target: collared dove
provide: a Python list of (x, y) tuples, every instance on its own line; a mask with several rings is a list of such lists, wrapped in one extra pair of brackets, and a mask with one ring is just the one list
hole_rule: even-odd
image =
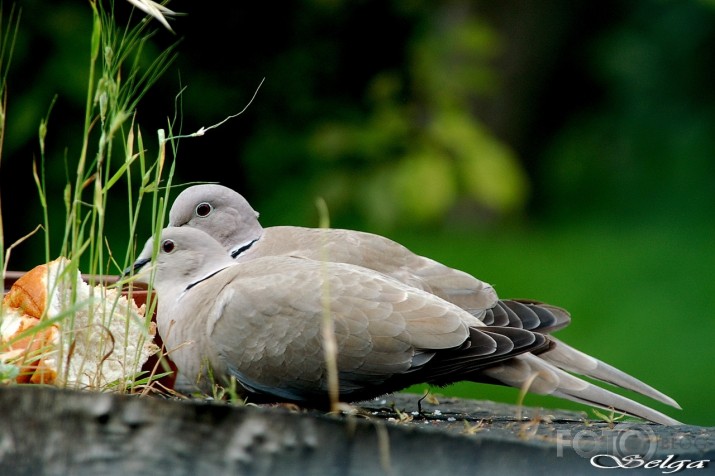
[[(282, 226), (263, 228), (258, 221), (258, 214), (242, 195), (227, 187), (216, 184), (190, 186), (179, 194), (172, 205), (169, 216), (169, 227), (190, 227), (203, 230), (222, 244), (236, 261), (241, 263), (267, 256), (293, 256), (322, 261), (352, 264), (380, 272), (414, 288), (429, 292), (468, 311), (475, 319), (468, 321), (469, 325), (478, 325), (477, 320), (486, 325), (522, 328), (544, 334), (549, 334), (570, 324), (570, 314), (561, 308), (535, 301), (521, 300), (500, 300), (492, 286), (462, 271), (448, 267), (434, 260), (416, 254), (400, 244), (380, 235), (352, 230)], [(565, 370), (607, 382), (645, 395), (672, 406), (680, 408), (673, 399), (629, 375), (550, 336), (551, 350), (538, 354), (541, 360)]]
[(321, 328), (326, 311), (334, 323), (340, 397), (342, 401), (361, 401), (421, 382), (443, 385), (464, 379), (520, 387), (527, 385), (530, 392), (548, 394), (619, 411), (664, 424), (679, 424), (676, 420), (646, 406), (579, 379), (538, 356), (547, 349), (560, 347), (546, 334), (515, 327), (486, 325), (467, 311), (435, 295), (369, 269), (351, 264), (320, 261), (283, 255), (266, 256), (243, 262), (234, 261), (219, 242), (200, 230), (186, 227), (163, 229), (156, 256), (152, 264), (153, 239), (149, 240), (133, 267), (139, 281), (148, 281), (152, 273), (159, 298), (157, 321), (159, 331), (185, 382), (192, 382), (206, 390), (209, 374), (224, 385), (231, 376), (240, 384), (241, 393), (256, 401), (285, 401), (307, 406), (324, 406), (328, 400), (328, 383)]

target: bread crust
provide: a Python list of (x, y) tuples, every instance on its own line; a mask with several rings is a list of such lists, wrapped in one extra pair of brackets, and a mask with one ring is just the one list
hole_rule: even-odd
[(40, 319), (44, 312), (47, 300), (47, 284), (48, 266), (44, 264), (36, 267), (26, 273), (17, 280), (3, 299), (3, 306), (7, 308), (19, 310), (22, 313), (33, 318)]
[(31, 383), (54, 384), (57, 376), (57, 371), (49, 366), (43, 357), (46, 351), (56, 344), (59, 334), (58, 328), (54, 325), (15, 340), (19, 336), (40, 323), (47, 304), (47, 285), (48, 265), (44, 264), (34, 268), (20, 277), (3, 298), (4, 318), (11, 319), (19, 319), (19, 323), (12, 323), (16, 327), (14, 333), (4, 339), (7, 343), (3, 348), (3, 352), (0, 356), (7, 358), (16, 357), (15, 364), (21, 369), (15, 380), (19, 383)]

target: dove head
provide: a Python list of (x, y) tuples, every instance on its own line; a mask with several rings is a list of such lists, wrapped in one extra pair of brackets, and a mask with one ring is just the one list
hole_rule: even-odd
[(231, 253), (250, 244), (261, 237), (263, 229), (258, 220), (259, 215), (250, 205), (244, 197), (230, 188), (215, 184), (203, 184), (189, 187), (179, 194), (172, 205), (169, 215), (169, 227), (188, 227), (200, 229), (207, 233), (224, 246)]
[(152, 259), (154, 247), (154, 239), (150, 237), (133, 266), (137, 281), (148, 283), (152, 269), (155, 269), (154, 286), (160, 295), (174, 291), (183, 290), (187, 287), (235, 263), (223, 246), (206, 233), (195, 228), (183, 227), (181, 228), (165, 228), (161, 233), (158, 252), (156, 256)]

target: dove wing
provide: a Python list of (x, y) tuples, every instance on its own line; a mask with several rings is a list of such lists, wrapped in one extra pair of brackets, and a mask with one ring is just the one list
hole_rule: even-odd
[[(269, 394), (286, 400), (301, 401), (326, 395), (327, 381), (322, 330), (325, 311), (332, 316), (338, 355), (339, 381), (342, 395), (348, 396), (370, 392), (378, 395), (395, 389), (396, 382), (404, 386), (404, 379), (398, 377), (422, 368), (440, 351), (461, 348), (475, 331), (467, 326), (472, 318), (468, 313), (431, 294), (411, 288), (388, 277), (355, 266), (339, 263), (328, 263), (290, 257), (257, 258), (232, 269), (221, 278), (225, 283), (213, 304), (207, 323), (207, 334), (219, 361), (215, 365), (223, 366), (250, 391)], [(492, 338), (480, 352), (487, 356), (498, 350), (498, 342)]]
[(492, 286), (464, 272), (451, 268), (433, 260), (413, 253), (407, 248), (383, 236), (351, 230), (279, 226), (265, 229), (261, 239), (243, 259), (248, 260), (257, 256), (282, 255), (298, 256), (315, 260), (347, 263), (367, 268), (384, 274), (412, 287), (430, 292), (470, 312), (477, 318), (482, 318), (487, 309), (493, 308), (498, 299)]

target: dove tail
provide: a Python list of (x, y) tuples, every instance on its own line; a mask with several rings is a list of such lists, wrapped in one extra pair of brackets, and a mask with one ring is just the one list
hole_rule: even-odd
[(603, 381), (641, 394), (648, 397), (679, 409), (682, 409), (675, 400), (652, 387), (624, 372), (576, 349), (552, 337), (551, 341), (555, 344), (548, 351), (538, 354), (538, 357), (561, 369)]
[(580, 403), (607, 409), (612, 409), (627, 414), (665, 425), (680, 425), (681, 423), (656, 410), (610, 391), (599, 387), (578, 378), (542, 359), (532, 354), (524, 354), (515, 357), (509, 361), (483, 370), (483, 374), (505, 385), (520, 388), (532, 379), (528, 392), (551, 395)]

